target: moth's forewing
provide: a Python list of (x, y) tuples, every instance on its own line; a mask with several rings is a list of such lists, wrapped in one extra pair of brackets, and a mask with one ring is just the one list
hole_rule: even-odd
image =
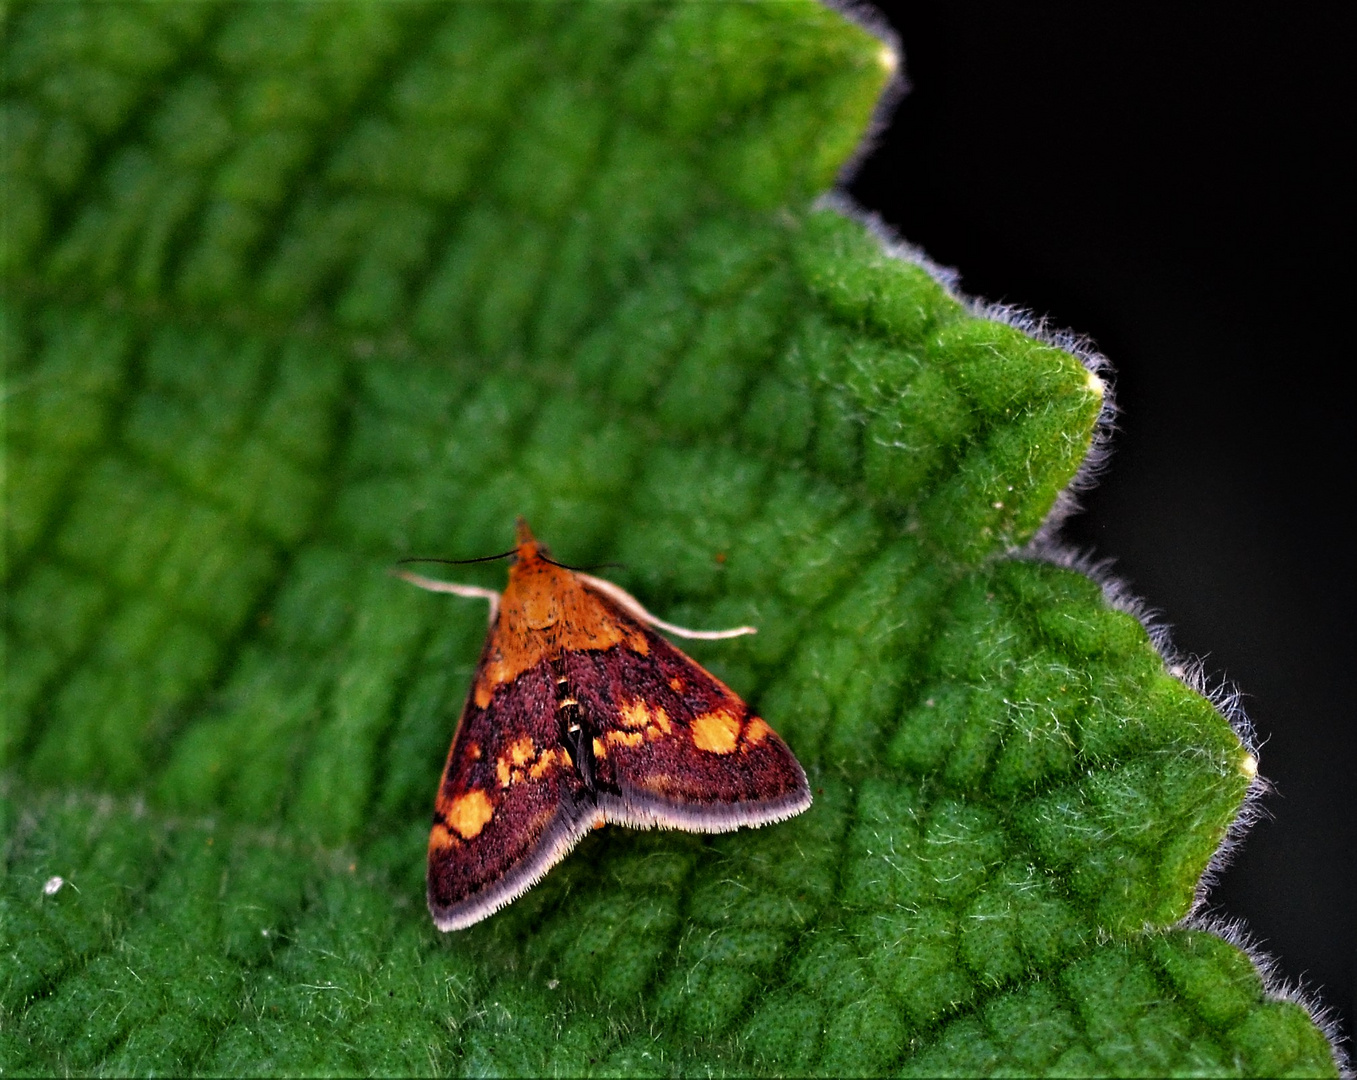
[(591, 826), (598, 813), (557, 739), (554, 685), (550, 672), (538, 667), (497, 688), (484, 708), (470, 695), (457, 730), (437, 796), (428, 852), (427, 894), (430, 911), (441, 930), (467, 927), (520, 896), (567, 854)]
[[(566, 657), (572, 685), (598, 731), (599, 803), (609, 821), (630, 826), (679, 828), (691, 831), (718, 832), (780, 820), (805, 810), (812, 799), (803, 769), (783, 740), (725, 685), (651, 629), (635, 623), (636, 636), (606, 651), (574, 653)], [(647, 646), (643, 653), (632, 645), (638, 636)], [(613, 618), (630, 621), (620, 610)]]

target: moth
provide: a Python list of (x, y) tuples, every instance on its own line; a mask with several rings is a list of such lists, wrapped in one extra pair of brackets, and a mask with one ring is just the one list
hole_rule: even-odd
[(690, 631), (659, 620), (619, 586), (554, 562), (521, 518), (504, 593), (400, 571), (399, 576), (420, 588), (490, 601), (490, 628), (439, 784), (428, 847), (427, 900), (434, 922), (444, 932), (468, 927), (520, 897), (571, 851), (590, 830), (608, 823), (644, 829), (666, 828), (715, 833), (772, 823), (800, 813), (812, 803), (805, 773), (785, 742), (730, 689), (662, 637), (658, 630), (686, 638), (717, 639), (755, 632), (747, 626), (725, 631)]

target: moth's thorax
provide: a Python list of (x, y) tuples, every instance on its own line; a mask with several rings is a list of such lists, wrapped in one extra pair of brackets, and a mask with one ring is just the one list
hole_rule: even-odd
[(581, 589), (571, 572), (547, 562), (533, 553), (528, 559), (523, 558), (510, 569), (509, 582), (501, 602), (501, 618), (518, 632), (546, 632), (560, 625), (564, 612), (563, 599), (569, 591)]
[(623, 643), (642, 654), (649, 650), (644, 636), (614, 618), (608, 606), (579, 580), (575, 573), (541, 558), (535, 543), (520, 545), (518, 560), (510, 569), (508, 585), (502, 597), (488, 657), (475, 686), (476, 705), (485, 708), (496, 687), (513, 681), (520, 674), (567, 651), (606, 649)]

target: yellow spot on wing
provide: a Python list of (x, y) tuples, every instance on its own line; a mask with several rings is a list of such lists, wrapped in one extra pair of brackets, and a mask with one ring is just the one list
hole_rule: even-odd
[(694, 744), (700, 749), (720, 754), (730, 754), (736, 747), (740, 726), (738, 720), (725, 711), (703, 713), (692, 722), (692, 732)]
[(622, 704), (619, 713), (619, 718), (625, 727), (644, 730), (646, 738), (653, 739), (672, 733), (672, 725), (663, 709), (650, 709), (644, 701), (638, 700)]
[(523, 736), (510, 745), (508, 752), (513, 765), (520, 767), (525, 765), (536, 757), (536, 752), (532, 736)]
[(468, 841), (478, 835), (494, 815), (494, 807), (484, 791), (476, 789), (451, 801), (444, 815), (449, 827)]
[(620, 710), (620, 718), (623, 725), (633, 728), (645, 728), (649, 723), (650, 719), (648, 709), (644, 702), (637, 700), (623, 704)]
[(452, 846), (457, 842), (446, 827), (440, 822), (435, 822), (431, 830), (428, 847), (431, 854), (440, 852)]
[(602, 758), (606, 757), (606, 747), (603, 741), (595, 737), (592, 741), (593, 751), (596, 758)]
[(629, 731), (609, 731), (607, 735), (607, 742), (611, 744), (618, 744), (632, 747), (640, 745), (644, 742), (644, 736), (641, 732)]
[(503, 756), (497, 760), (496, 769), (497, 778), (501, 787), (508, 787), (511, 780), (511, 767), (508, 761)]
[(669, 686), (676, 692), (681, 692), (683, 688), (683, 681), (676, 676), (669, 679)]
[(569, 760), (567, 752), (563, 748), (547, 749), (540, 757), (528, 770), (528, 775), (534, 779), (540, 779), (549, 772), (554, 770), (558, 764), (563, 765), (568, 764)]
[(759, 717), (754, 716), (745, 724), (744, 737), (746, 746), (758, 746), (772, 731), (769, 725)]

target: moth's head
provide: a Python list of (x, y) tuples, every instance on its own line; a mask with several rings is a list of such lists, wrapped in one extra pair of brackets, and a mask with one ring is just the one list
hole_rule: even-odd
[(519, 564), (531, 562), (547, 555), (547, 549), (536, 540), (526, 522), (521, 515), (516, 521), (516, 559)]
[(544, 630), (557, 624), (561, 619), (560, 588), (569, 576), (547, 556), (545, 547), (537, 542), (522, 517), (517, 520), (515, 559), (509, 570), (509, 583), (502, 598), (502, 611), (510, 626), (516, 623), (531, 630)]

